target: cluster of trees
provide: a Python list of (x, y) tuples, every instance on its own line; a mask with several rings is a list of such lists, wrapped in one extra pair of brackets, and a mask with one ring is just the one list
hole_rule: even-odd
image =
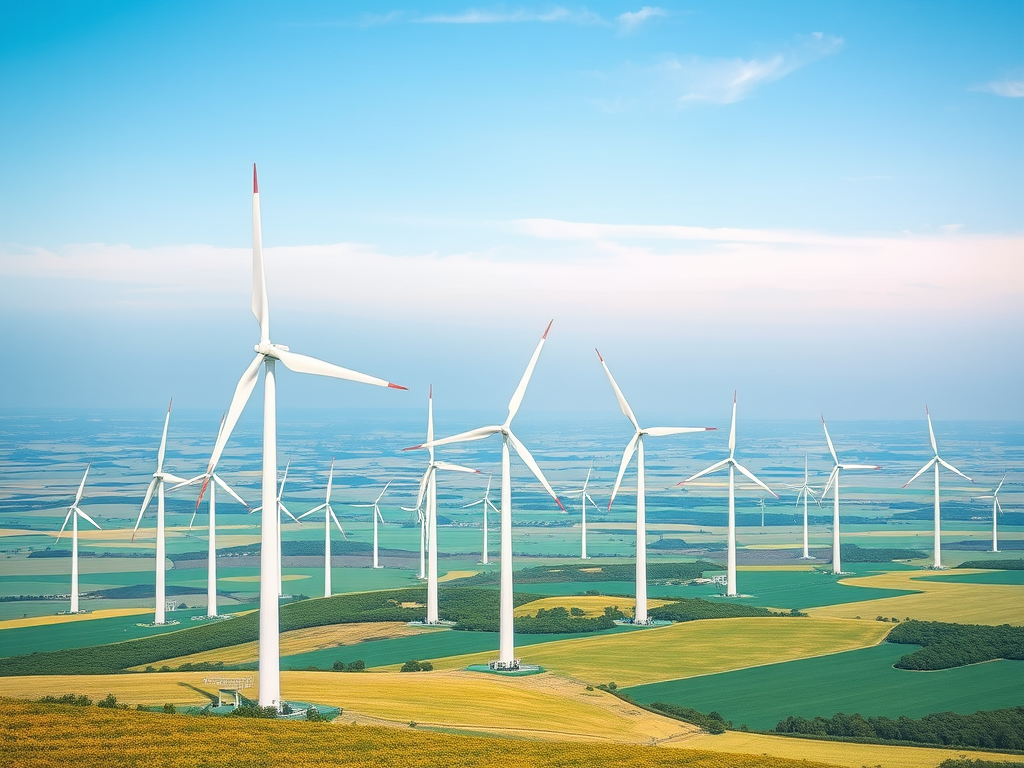
[(1017, 627), (1006, 624), (1000, 626), (974, 625), (911, 620), (900, 623), (885, 639), (891, 643), (919, 645), (923, 648), (902, 657), (893, 665), (897, 668), (911, 670), (940, 670), (998, 659), (1024, 660), (1024, 627)]
[[(524, 569), (516, 573), (516, 584), (575, 582), (633, 581), (635, 577), (635, 566), (629, 563), (598, 566), (588, 565), (583, 562), (556, 566), (540, 566)], [(701, 577), (706, 570), (723, 570), (721, 565), (704, 561), (678, 563), (648, 563), (647, 574), (649, 580), (690, 580)], [(478, 586), (498, 584), (500, 575), (497, 571), (475, 574), (474, 576), (456, 581), (460, 585)]]
[(433, 671), (433, 666), (431, 662), (427, 661), (409, 660), (403, 664), (399, 671), (403, 672)]
[(555, 607), (550, 609), (538, 609), (536, 616), (517, 617), (514, 621), (515, 631), (522, 634), (561, 634), (589, 632), (614, 628), (614, 608), (600, 617), (586, 618), (582, 609), (576, 608)]
[(982, 569), (997, 570), (1024, 570), (1024, 559), (1003, 559), (999, 560), (966, 561), (955, 567), (958, 568)]
[[(262, 707), (257, 704), (249, 702), (245, 702), (234, 709), (231, 714), (233, 716), (260, 719), (275, 719), (279, 717), (279, 712), (275, 706), (270, 706)], [(289, 713), (292, 712), (289, 706)]]
[(777, 724), (775, 732), (861, 739), (910, 742), (918, 744), (928, 744), (995, 749), (1024, 749), (1024, 706), (965, 715), (949, 712), (930, 714), (916, 720), (903, 716), (894, 720), (886, 717), (864, 717), (858, 714), (848, 715), (840, 713), (830, 718), (816, 717), (810, 720), (800, 717), (789, 717)]
[(68, 693), (58, 697), (48, 695), (38, 699), (38, 703), (49, 704), (59, 704), (83, 707), (92, 706), (93, 702), (91, 698), (85, 695), (76, 695), (72, 693)]
[(968, 758), (950, 758), (940, 763), (936, 768), (1020, 768), (1024, 763), (1013, 761), (993, 761), (978, 759), (973, 760)]
[(648, 610), (649, 617), (653, 619), (680, 622), (697, 620), (739, 617), (794, 616), (807, 616), (805, 614), (795, 610), (788, 613), (779, 613), (760, 607), (733, 602), (716, 602), (694, 597), (694, 599), (673, 599), (674, 602)]
[(360, 672), (365, 671), (366, 666), (364, 661), (360, 659), (347, 664), (340, 660), (336, 660), (333, 664), (332, 671), (339, 672)]
[(894, 548), (862, 548), (855, 544), (841, 544), (840, 551), (842, 561), (849, 563), (874, 563), (889, 562), (895, 560), (905, 560), (925, 558), (927, 554), (919, 550)]
[(651, 708), (677, 719), (697, 725), (712, 734), (722, 734), (732, 725), (731, 721), (726, 722), (720, 713), (715, 711), (705, 714), (694, 709), (663, 702), (655, 702), (651, 704)]

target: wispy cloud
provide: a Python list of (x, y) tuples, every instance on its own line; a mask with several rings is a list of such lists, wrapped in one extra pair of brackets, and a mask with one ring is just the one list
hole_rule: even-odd
[(747, 98), (759, 87), (778, 80), (809, 64), (840, 51), (844, 43), (841, 37), (816, 32), (810, 35), (798, 37), (792, 44), (775, 54), (764, 58), (712, 58), (693, 55), (667, 57), (653, 66), (631, 66), (609, 79), (620, 80), (628, 91), (603, 105), (616, 111), (636, 105), (682, 107), (698, 104), (731, 104)]
[(1006, 98), (1024, 98), (1024, 74), (1018, 72), (1004, 78), (977, 85), (971, 87), (970, 90), (974, 91), (983, 92)]
[(559, 6), (555, 6), (544, 10), (535, 10), (524, 8), (509, 10), (498, 9), (492, 10), (471, 8), (454, 14), (436, 14), (424, 16), (415, 20), (419, 23), (438, 24), (491, 24), (536, 22), (541, 23), (609, 24), (603, 17), (584, 8), (572, 10)]
[(644, 6), (640, 10), (633, 12), (625, 12), (619, 15), (616, 19), (620, 27), (624, 33), (629, 33), (635, 31), (651, 19), (668, 16), (668, 12), (662, 8), (654, 6)]

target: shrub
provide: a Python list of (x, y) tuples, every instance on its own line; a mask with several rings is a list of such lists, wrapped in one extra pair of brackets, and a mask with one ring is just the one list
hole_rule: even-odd
[(92, 699), (84, 695), (79, 696), (70, 693), (57, 697), (49, 695), (43, 697), (38, 700), (39, 703), (50, 704), (61, 704), (82, 707), (92, 706)]
[(175, 705), (172, 703), (165, 703), (163, 706), (163, 712), (169, 714), (176, 714), (177, 711)]
[(401, 668), (400, 667), (400, 672), (417, 672), (421, 670), (421, 664), (416, 660), (410, 660), (405, 662)]
[(235, 708), (232, 713), (233, 716), (261, 719), (276, 719), (279, 715), (278, 710), (273, 706), (262, 707), (256, 704), (250, 703), (245, 703)]
[(117, 698), (111, 693), (109, 693), (104, 699), (97, 702), (97, 706), (102, 708), (106, 708), (113, 709), (118, 708)]

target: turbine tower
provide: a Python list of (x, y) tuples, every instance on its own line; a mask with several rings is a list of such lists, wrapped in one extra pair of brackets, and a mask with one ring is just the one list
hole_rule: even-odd
[(488, 564), (488, 520), (487, 515), (489, 506), (495, 513), (499, 511), (489, 499), (489, 495), (493, 474), (488, 479), (484, 496), (480, 499), (463, 506), (464, 509), (478, 505), (482, 505), (483, 517), (483, 532), (482, 555), (481, 564)]
[(973, 483), (973, 480), (944, 460), (939, 455), (928, 408), (926, 405), (926, 416), (928, 424), (930, 442), (934, 455), (903, 487), (904, 489), (930, 468), (934, 466), (934, 536), (933, 553), (934, 559), (932, 568), (936, 570), (944, 569), (941, 562), (941, 534), (940, 511), (940, 488), (939, 469), (940, 465)]
[(79, 606), (79, 574), (78, 551), (78, 517), (80, 516), (96, 528), (101, 529), (97, 523), (79, 508), (79, 504), (82, 498), (85, 484), (91, 465), (86, 469), (72, 505), (69, 509), (56, 540), (59, 541), (69, 521), (73, 517), (72, 528), (72, 557), (70, 609), (69, 613), (74, 614), (80, 613)]
[(389, 480), (373, 503), (369, 504), (356, 504), (351, 506), (358, 508), (373, 508), (373, 519), (373, 568), (378, 569), (384, 567), (379, 565), (378, 548), (378, 520), (382, 525), (384, 522), (379, 507), (379, 503), (393, 481)]
[(841, 565), (840, 520), (840, 476), (842, 471), (849, 470), (880, 470), (880, 466), (871, 465), (843, 464), (839, 462), (823, 416), (822, 423), (829, 450), (835, 463), (822, 494), (823, 499), (834, 483), (833, 496), (833, 533), (832, 554), (833, 574), (842, 574)]
[(977, 497), (981, 499), (992, 499), (993, 503), (993, 519), (992, 542), (992, 552), (999, 552), (998, 545), (997, 522), (997, 515), (1002, 511), (998, 499), (998, 495), (1005, 480), (1005, 473), (995, 490), (990, 494)]
[(802, 498), (804, 504), (803, 527), (803, 554), (801, 559), (816, 559), (809, 555), (808, 512), (808, 497), (813, 498), (820, 508), (820, 502), (815, 494), (815, 489), (809, 485), (809, 481), (807, 457), (805, 454), (805, 471), (804, 480), (802, 485), (784, 484), (787, 488), (798, 490), (796, 505), (798, 507)]
[(771, 489), (735, 460), (736, 436), (736, 417), (737, 395), (734, 390), (734, 397), (731, 426), (729, 440), (729, 456), (678, 484), (683, 485), (725, 467), (729, 468), (728, 542), (727, 567), (727, 586), (726, 595), (732, 597), (738, 596), (737, 589), (736, 566), (735, 503), (735, 471), (738, 470), (749, 479), (777, 499), (778, 497)]
[[(285, 516), (289, 517), (301, 526), (299, 519), (292, 514), (283, 503), (283, 493), (290, 467), (290, 461), (287, 462), (283, 477), (278, 488), (277, 499), (276, 505), (280, 515), (278, 519), (277, 532), (276, 536), (278, 593), (278, 597), (283, 597), (283, 575), (282, 568), (283, 558), (282, 535), (282, 524), (281, 519)], [(250, 509), (250, 514), (262, 511), (262, 506)]]
[(155, 612), (154, 624), (161, 625), (166, 623), (165, 562), (165, 482), (180, 484), (186, 482), (184, 479), (163, 471), (166, 443), (172, 399), (167, 412), (158, 454), (157, 469), (153, 474), (132, 536), (133, 541), (145, 512), (154, 494), (157, 494), (156, 567), (155, 573), (156, 581)]
[(253, 227), (252, 311), (260, 327), (260, 341), (255, 347), (256, 355), (243, 374), (236, 387), (222, 432), (215, 447), (211, 462), (215, 466), (256, 384), (261, 368), (265, 369), (263, 435), (259, 659), (259, 705), (280, 707), (279, 611), (277, 590), (274, 581), (279, 568), (277, 546), (279, 530), (276, 502), (277, 496), (276, 361), (293, 371), (397, 389), (407, 389), (396, 384), (290, 351), (288, 347), (271, 342), (269, 308), (262, 247), (260, 207), (256, 169), (254, 164), (252, 209)]
[(573, 491), (564, 494), (568, 497), (572, 497), (579, 496), (581, 500), (581, 526), (582, 530), (581, 539), (581, 559), (590, 559), (587, 553), (586, 514), (586, 507), (588, 502), (594, 506), (595, 510), (599, 509), (596, 503), (587, 491), (587, 489), (593, 468), (592, 462), (581, 490)]
[(551, 325), (550, 321), (510, 401), (507, 417), (501, 425), (486, 426), (409, 448), (404, 450), (429, 449), (443, 445), (462, 443), (480, 440), (499, 433), (502, 437), (501, 534), (500, 601), (500, 620), (499, 658), (494, 667), (504, 670), (517, 668), (519, 662), (515, 657), (513, 622), (512, 546), (510, 445), (564, 512), (564, 508), (531, 454), (512, 432), (511, 423), (519, 409)]
[(324, 597), (332, 597), (331, 571), (331, 538), (330, 525), (332, 520), (342, 534), (343, 538), (348, 539), (330, 503), (333, 481), (333, 474), (335, 461), (333, 456), (328, 481), (325, 502), (298, 516), (298, 520), (325, 509), (325, 576)]
[[(173, 491), (187, 485), (192, 485), (201, 481), (205, 484), (212, 479), (214, 483), (209, 489), (208, 566), (208, 596), (207, 617), (211, 619), (219, 617), (217, 602), (217, 572), (216, 559), (217, 555), (216, 534), (216, 486), (219, 485), (237, 501), (251, 511), (249, 505), (229, 486), (214, 471), (214, 466), (208, 465), (206, 472), (174, 486), (168, 490)], [(200, 506), (198, 500), (189, 525), (191, 531)], [(221, 429), (225, 420), (222, 418)]]
[(636, 606), (633, 620), (635, 624), (648, 624), (647, 605), (645, 488), (644, 436), (654, 437), (708, 431), (715, 428), (697, 427), (654, 427), (645, 429), (641, 428), (630, 407), (599, 351), (595, 349), (609, 381), (622, 412), (634, 427), (635, 433), (626, 446), (608, 506), (609, 512), (620, 486), (624, 473), (635, 452), (637, 456), (636, 546), (636, 567), (635, 580)]

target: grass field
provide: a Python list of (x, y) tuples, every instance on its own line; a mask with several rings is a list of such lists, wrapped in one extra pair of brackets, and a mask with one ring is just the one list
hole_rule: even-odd
[(770, 729), (788, 715), (810, 718), (820, 715), (828, 717), (838, 712), (868, 716), (918, 717), (941, 710), (965, 713), (1024, 705), (1024, 662), (1003, 660), (932, 672), (917, 672), (893, 669), (891, 665), (900, 657), (917, 647), (885, 643), (877, 646), (826, 657), (793, 661), (714, 675), (629, 688), (626, 692), (642, 703), (664, 701), (707, 711), (716, 710), (737, 726), (744, 723), (758, 730)]
[(1024, 585), (1024, 570), (980, 570), (964, 569), (966, 570), (920, 577), (921, 581), (932, 581), (944, 583), (981, 584)]
[[(1024, 591), (1018, 585), (963, 583), (920, 578), (931, 574), (926, 571), (893, 571), (862, 577), (843, 579), (849, 585), (901, 590), (918, 590), (920, 593), (810, 609), (810, 613), (815, 617), (853, 618), (857, 616), (873, 619), (878, 615), (903, 619), (907, 617), (921, 620), (996, 625), (1007, 623), (1015, 625), (1024, 625)], [(962, 575), (977, 573), (966, 569)]]
[(48, 626), (57, 624), (78, 623), (84, 621), (127, 616), (135, 616), (149, 612), (148, 609), (138, 608), (119, 608), (95, 610), (88, 614), (60, 615), (49, 615), (0, 621), (0, 633), (4, 630), (29, 627)]
[[(591, 683), (615, 681), (620, 686), (637, 685), (849, 650), (879, 643), (891, 627), (878, 622), (841, 621), (783, 617), (779, 618), (737, 618), (689, 622), (662, 627), (639, 629), (629, 633), (557, 641), (531, 647), (522, 651), (524, 661)], [(437, 668), (453, 669), (487, 661), (486, 653), (469, 656), (446, 658), (434, 663)]]

